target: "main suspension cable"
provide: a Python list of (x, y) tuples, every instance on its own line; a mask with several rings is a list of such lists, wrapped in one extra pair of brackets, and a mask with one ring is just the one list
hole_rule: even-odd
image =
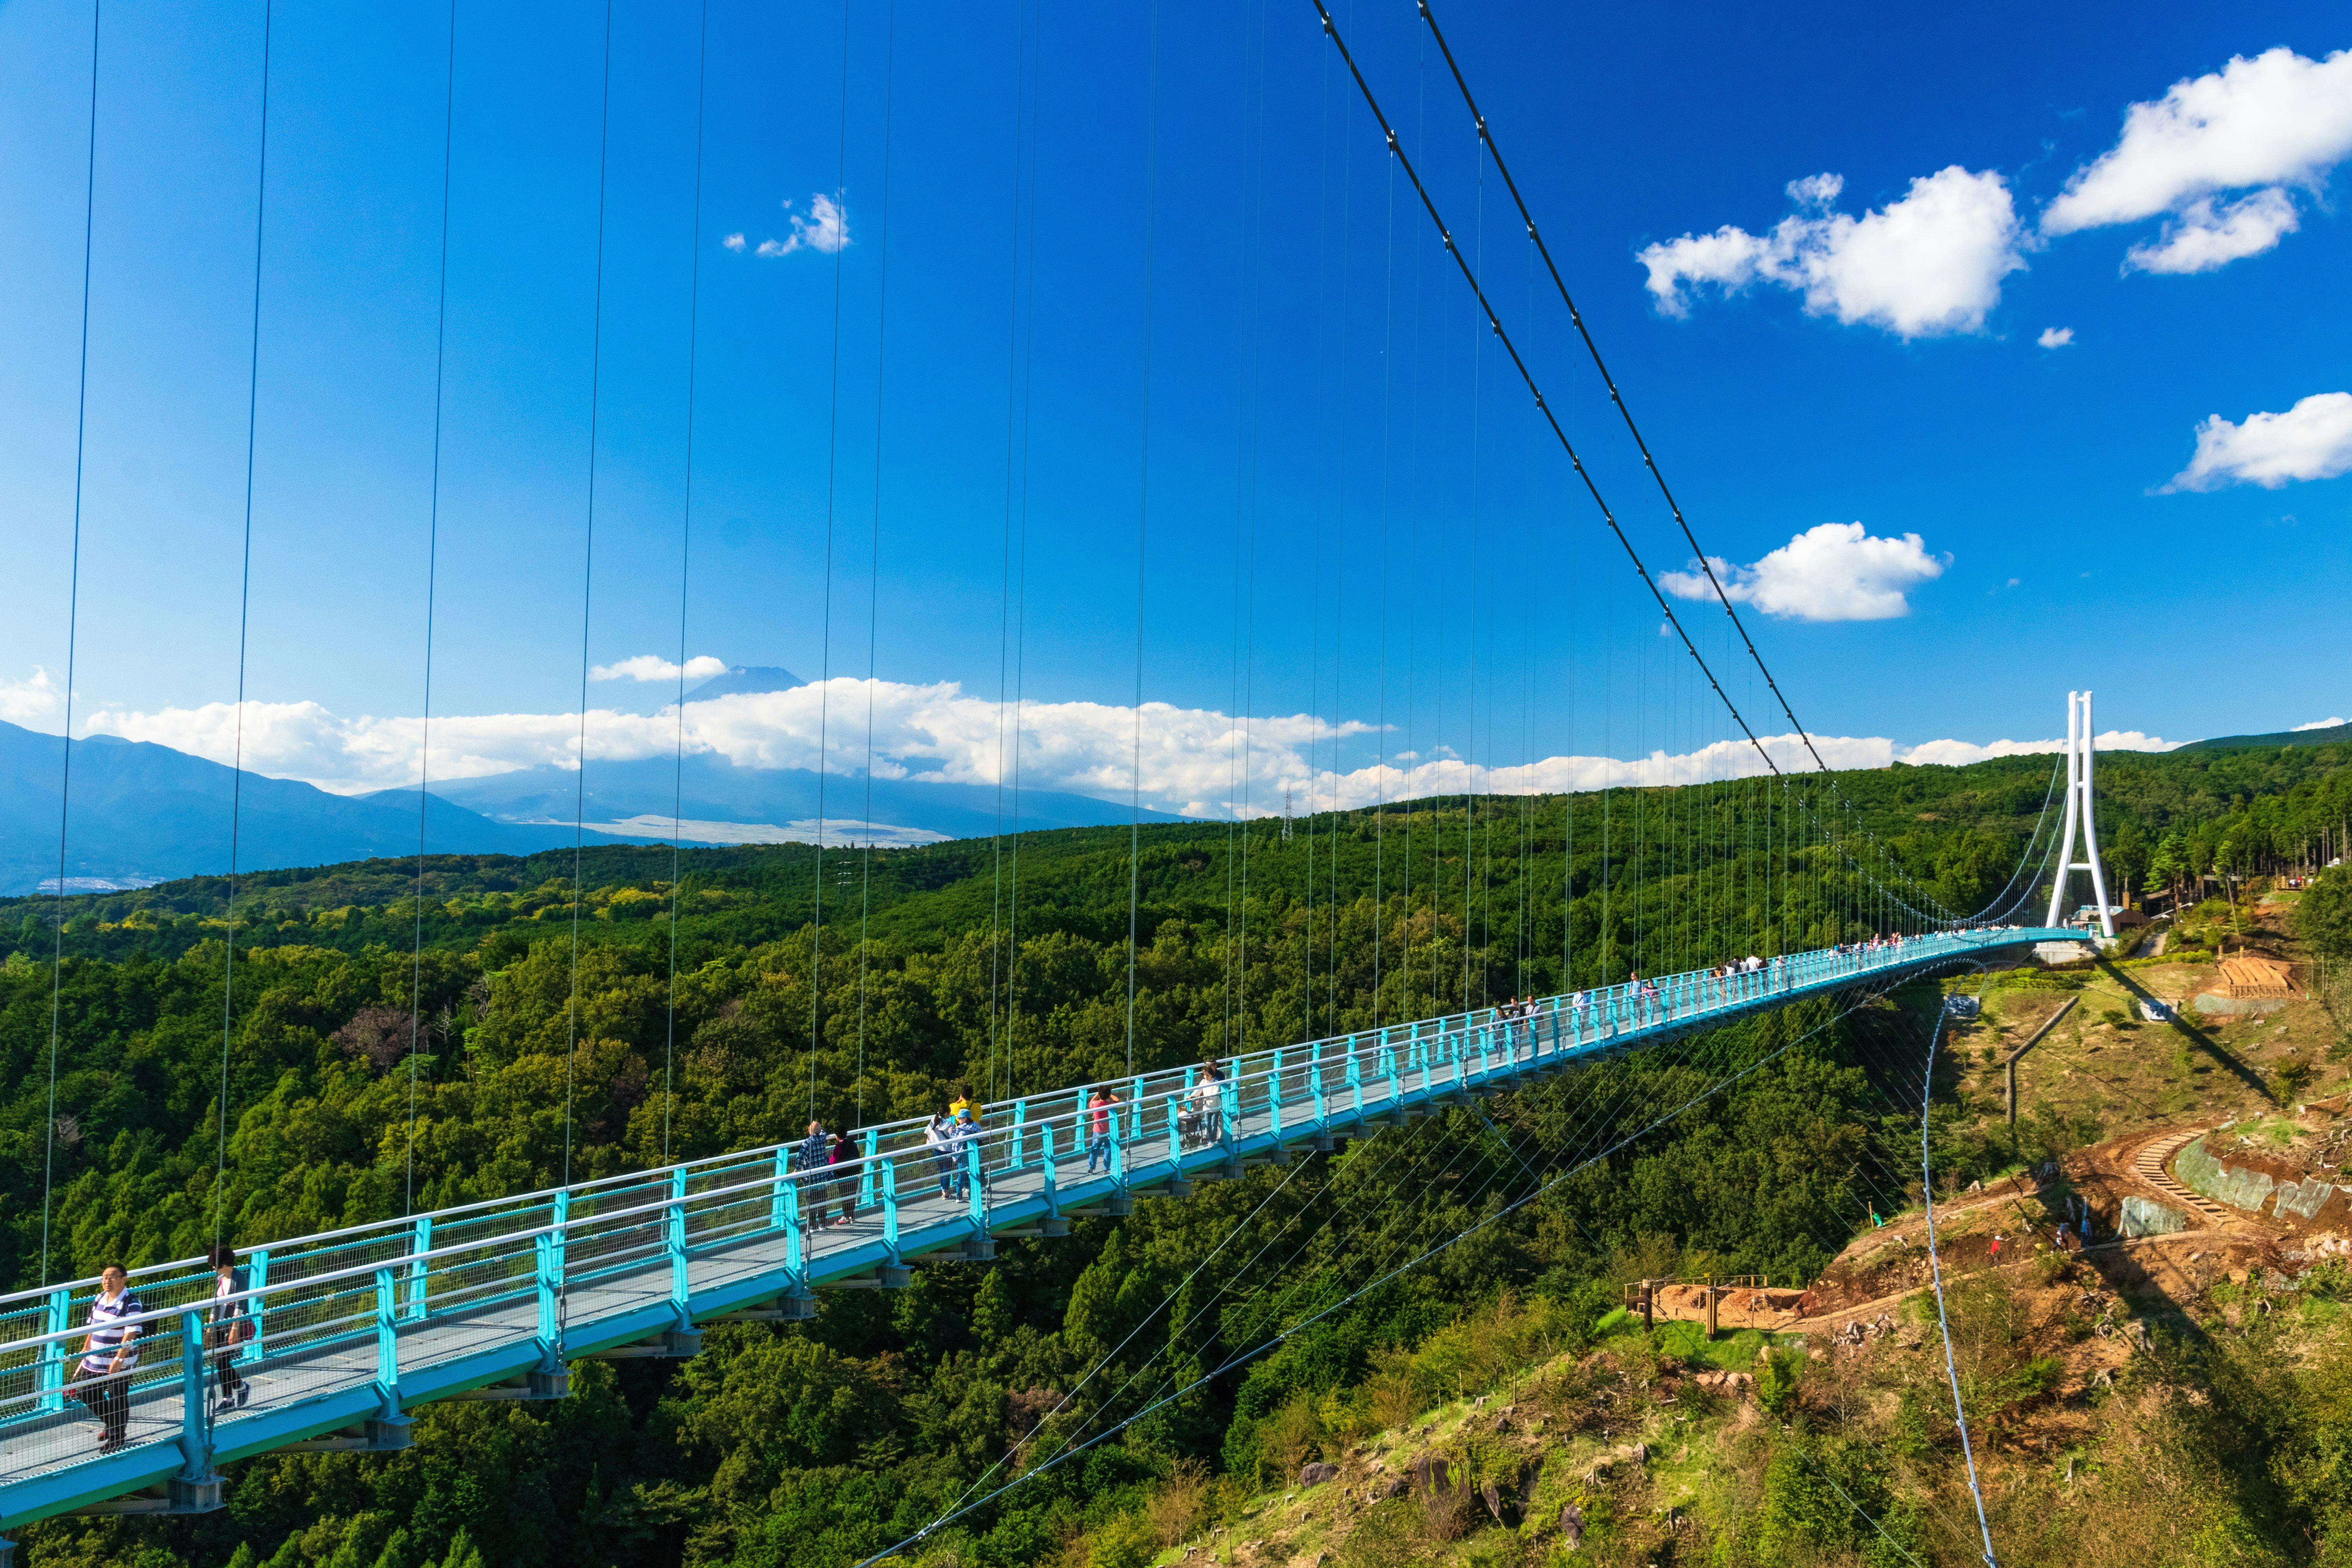
[(1780, 689), (1717, 578), (1713, 563), (1701, 548), (1598, 350), (1597, 345), (1567, 289), (1563, 279), (1474, 98), (1427, 0), (1417, 0), (1419, 12), (1439, 48), (1476, 126), (1478, 137), (1506, 184), (1536, 251), (1539, 255), (1612, 398), (1678, 525), (1755, 664), (1821, 771), (1830, 771)]
[(1337, 26), (1324, 0), (1311, 0), (1329, 37), (1383, 133), (1389, 152), (1405, 172), (1444, 246), (1470, 288), (1492, 333), (1499, 341), (1595, 506), (1687, 653), (1768, 768), (1777, 775), (1780, 771), (1766, 747), (1719, 682), (1613, 513), (1486, 295), (1470, 260), (1465, 257)]

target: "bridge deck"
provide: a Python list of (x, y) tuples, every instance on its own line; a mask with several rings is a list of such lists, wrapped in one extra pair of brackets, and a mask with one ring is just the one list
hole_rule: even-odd
[(80, 1508), (188, 1511), (218, 1505), (217, 1465), (310, 1440), (392, 1447), (405, 1441), (402, 1410), (453, 1396), (552, 1396), (567, 1357), (601, 1353), (692, 1353), (696, 1322), (751, 1307), (798, 1316), (814, 1289), (898, 1285), (923, 1257), (986, 1257), (995, 1234), (1055, 1228), (1071, 1214), (1120, 1209), (1138, 1191), (1187, 1192), (1187, 1183), (1447, 1101), (1858, 983), (1960, 962), (1991, 946), (2081, 938), (2071, 931), (2005, 930), (1935, 935), (1882, 948), (1795, 954), (1757, 973), (1680, 975), (1542, 1001), (1513, 1018), (1487, 1009), (1250, 1054), (1213, 1083), (1195, 1068), (1114, 1081), (1109, 1110), (1087, 1108), (1088, 1085), (986, 1106), (971, 1133), (945, 1149), (926, 1143), (920, 1121), (860, 1129), (861, 1158), (813, 1172), (795, 1169), (793, 1145), (758, 1149), (595, 1183), (249, 1248), (248, 1339), (236, 1352), (247, 1403), (213, 1409), (204, 1319), (214, 1275), (194, 1260), (142, 1269), (133, 1283), (149, 1310), (128, 1392), (127, 1442), (104, 1453), (76, 1365), (92, 1280), (0, 1298), (0, 1523), (13, 1524)]

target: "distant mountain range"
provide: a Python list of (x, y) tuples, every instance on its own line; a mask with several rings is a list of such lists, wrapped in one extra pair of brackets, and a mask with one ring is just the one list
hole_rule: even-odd
[[(803, 770), (737, 768), (720, 757), (688, 755), (680, 772), (671, 758), (591, 763), (585, 777), (550, 766), (436, 784), (430, 795), (424, 843), (432, 852), (527, 854), (572, 844), (578, 811), (587, 843), (642, 842), (676, 837), (685, 843), (728, 845), (814, 840), (822, 788), (826, 840), (901, 846), (1013, 829), (1015, 793), (991, 785), (874, 779), (827, 776)], [(418, 792), (410, 788), (345, 797), (290, 780), (237, 771), (162, 745), (96, 734), (75, 742), (63, 869), (67, 892), (102, 891), (229, 869), (233, 801), (239, 868), (282, 868), (412, 855), (418, 849)], [(0, 721), (0, 898), (47, 890), (58, 879), (62, 739)], [(1117, 825), (1130, 820), (1128, 805), (1060, 791), (1022, 791), (1016, 826), (1024, 829)], [(696, 689), (690, 699), (786, 689), (800, 682), (787, 670), (754, 667), (732, 670)], [(1176, 820), (1166, 814), (1145, 811), (1146, 820)]]
[[(822, 796), (828, 841), (865, 840), (869, 824), (874, 843), (898, 846), (1024, 829), (1108, 826), (1130, 820), (1129, 805), (1063, 791), (999, 789), (994, 785), (818, 774), (811, 770), (739, 768), (721, 757), (695, 753), (678, 763), (670, 758), (592, 763), (585, 775), (550, 766), (451, 782), (435, 791), (489, 820), (514, 826), (563, 825), (567, 832), (576, 815), (595, 831), (626, 837), (668, 839), (675, 813), (682, 838), (702, 843), (812, 842)], [(1178, 821), (1171, 815), (1145, 810), (1145, 821)]]
[(2322, 745), (2352, 742), (2352, 722), (2316, 729), (2301, 730), (2263, 734), (2223, 737), (2201, 740), (2179, 748), (2184, 751)]
[[(496, 822), (514, 826), (570, 827), (576, 818), (596, 831), (628, 838), (730, 844), (814, 841), (822, 816), (826, 842), (873, 842), (891, 847), (1019, 829), (1111, 826), (1130, 821), (1130, 806), (1068, 792), (1003, 789), (982, 784), (818, 774), (810, 770), (740, 768), (721, 757), (698, 755), (592, 763), (584, 781), (572, 770), (548, 766), (446, 783), (435, 792)], [(739, 666), (688, 691), (686, 702), (787, 690), (807, 683), (782, 667)], [(1145, 811), (1145, 820), (1178, 820), (1167, 814)]]
[[(98, 891), (229, 869), (233, 796), (236, 805), (236, 865), (256, 869), (316, 865), (415, 853), (418, 844), (417, 795), (414, 790), (364, 797), (338, 796), (304, 783), (245, 773), (240, 790), (236, 770), (164, 746), (98, 734), (78, 741), (72, 751), (71, 814), (66, 820), (64, 871), (68, 891)], [(38, 892), (58, 877), (62, 739), (0, 721), (0, 897)], [(526, 854), (572, 843), (572, 828), (504, 824), (436, 796), (431, 800), (425, 837), (430, 847), (456, 852)], [(595, 842), (619, 841), (591, 833)]]

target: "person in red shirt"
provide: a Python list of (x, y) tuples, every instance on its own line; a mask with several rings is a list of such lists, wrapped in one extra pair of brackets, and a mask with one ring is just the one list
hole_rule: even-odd
[(1107, 1086), (1097, 1085), (1087, 1104), (1088, 1174), (1096, 1173), (1098, 1160), (1104, 1171), (1111, 1169), (1111, 1142), (1116, 1098)]

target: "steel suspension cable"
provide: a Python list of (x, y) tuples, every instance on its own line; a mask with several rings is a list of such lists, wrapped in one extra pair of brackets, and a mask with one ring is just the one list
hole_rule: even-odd
[[(1965, 1464), (1982, 1537), (1983, 1560), (1989, 1568), (1998, 1568), (1964, 1410), (1950, 1333), (1948, 1310), (1944, 1308), (1942, 1278), (1936, 1239), (1930, 1148), (1929, 1102), (1923, 1094), (1921, 1116), (1921, 1152), (1929, 1260), (1938, 1304), (1938, 1320)], [(1932, 1085), (1936, 1044), (1942, 1033), (1940, 1016), (1930, 1042), (1925, 1076)]]
[[(851, 1125), (862, 1125), (868, 1002), (869, 932), (872, 857), (874, 849), (873, 795), (873, 748), (877, 666), (879, 550), (884, 468), (889, 231), (895, 95), (895, 0), (887, 8), (880, 256), (878, 268), (875, 405), (875, 446), (868, 559), (868, 668), (866, 681), (865, 795), (860, 824), (862, 834), (859, 933), (857, 950), (858, 1005), (856, 1047), (855, 1112)], [(994, 1023), (994, 908), (992, 903), (991, 1024)], [(1012, 1093), (1009, 1058), (1005, 1094)], [(1000, 676), (1000, 733), (1002, 719), (1002, 672)], [(1001, 800), (1002, 757), (1000, 745), (999, 770)]]
[(450, 0), (447, 19), (447, 50), (445, 69), (445, 105), (443, 193), (436, 292), (436, 331), (423, 658), (423, 700), (419, 749), (418, 826), (412, 958), (412, 1011), (407, 1068), (407, 1142), (404, 1164), (404, 1215), (414, 1213), (416, 1131), (416, 1084), (421, 1028), (421, 963), (428, 816), (433, 658), (437, 575), (437, 538), (446, 386), (446, 311), (454, 120), (454, 73), (457, 37), (457, 0)]
[(68, 602), (68, 629), (60, 759), (60, 795), (58, 875), (55, 889), (52, 996), (49, 1029), (39, 1282), (48, 1284), (54, 1163), (58, 1128), (57, 1092), (61, 1037), (62, 973), (71, 778), (72, 720), (78, 641), (79, 552), (85, 483), (89, 346), (94, 227), (95, 138), (98, 114), (100, 50), (103, 0), (93, 0), (89, 106), (86, 142), (85, 224), (77, 382), (77, 416)]
[[(1486, 156), (1492, 159), (1509, 193), (1536, 253), (1541, 257), (1548, 273), (1615, 406), (1643, 458), (1644, 463), (1692, 552), (1707, 579), (1717, 602), (1720, 604), (1749, 658), (1800, 740), (1820, 770), (1825, 773), (1832, 771), (1819, 752), (1808, 730), (1796, 717), (1788, 698), (1767, 666), (1746, 626), (1718, 579), (1714, 561), (1700, 546), (1631, 411), (1598, 349), (1596, 342), (1565, 285), (1564, 279), (1493, 136), (1489, 122), (1478, 108), (1465, 78), (1437, 22), (1428, 0), (1415, 0), (1431, 38), (1436, 42), (1475, 124), (1479, 141)], [(1747, 725), (1728, 696), (1717, 685), (1716, 691), (1745, 731)], [(1750, 731), (1748, 737), (1773, 772), (1779, 771), (1767, 752)], [(1714, 685), (1714, 678), (1694, 646), (1690, 648), (1694, 658)], [(1679, 634), (1682, 628), (1661, 595), (1661, 602)], [(1327, 29), (1337, 42), (1337, 35), (1325, 13)], [(1539, 406), (1542, 402), (1540, 393), (1536, 393)], [(1365, 89), (1368, 103), (1372, 95)], [(1530, 392), (1535, 392), (1534, 383), (1529, 382)], [(1643, 579), (1648, 582), (1647, 571), (1643, 571)], [(1382, 129), (1389, 129), (1383, 117)], [(1364, 80), (1359, 71), (1359, 84)], [(1431, 216), (1437, 217), (1433, 206)], [(1642, 570), (1637, 557), (1636, 569)], [(1323, 8), (1318, 0), (1318, 12)]]
[(608, 192), (613, 11), (612, 0), (605, 1), (594, 282), (586, 511), (583, 548), (583, 606), (575, 789), (575, 838), (572, 885), (562, 1186), (569, 1188), (573, 1148), (573, 1109), (579, 1012), (579, 962), (584, 841), (584, 794), (594, 531), (601, 408), (601, 361), (605, 240)]
[[(808, 1115), (816, 1122), (817, 1059), (820, 1042), (823, 990), (822, 954), (824, 852), (826, 838), (825, 798), (828, 765), (832, 599), (839, 458), (839, 421), (844, 257), (847, 239), (845, 213), (834, 251), (834, 278), (820, 662), (820, 715), (812, 937), (810, 958), (811, 1002), (808, 1060), (809, 1069)], [(852, 12), (849, 0), (844, 0), (841, 23), (841, 64), (836, 151), (836, 203), (845, 202)]]
[(1515, 343), (1487, 298), (1470, 260), (1465, 258), (1348, 47), (1323, 0), (1311, 0), (1331, 41), (1383, 133), (1391, 154), (1400, 162), (1444, 244), (1471, 289), (1490, 331), (1499, 341), (1592, 501), (1685, 650), (1742, 730), (1751, 746), (1776, 774), (1780, 771), (1767, 749), (1720, 684), (1607, 503)]
[(1144, 270), (1140, 391), (1140, 425), (1137, 542), (1136, 633), (1132, 721), (1129, 920), (1125, 1033), (1128, 1077), (1134, 1075), (1139, 923), (1140, 792), (1140, 752), (1149, 521), (1154, 289), (1155, 281), (1160, 66), (1160, 4), (1152, 0), (1146, 136)]
[(1021, 259), (1021, 190), (1023, 132), (1028, 82), (1028, 6), (1025, 0), (1016, 10), (1014, 93), (1013, 97), (1013, 148), (1009, 208), (1013, 226), (1009, 243), (1004, 472), (1001, 521), (999, 673), (995, 758), (996, 820), (992, 840), (992, 894), (988, 1026), (990, 1089), (984, 1098), (993, 1098), (998, 1031), (997, 1016), (1001, 961), (1003, 867), (1003, 843), (1007, 777), (1004, 751), (1011, 655), (1013, 517), (1015, 443), (1017, 434)]
[(690, 261), (679, 588), (678, 670), (674, 721), (672, 864), (669, 891), (667, 973), (665, 989), (665, 1061), (662, 1132), (663, 1163), (670, 1162), (675, 1101), (674, 1073), (678, 928), (681, 907), (683, 744), (691, 552), (691, 532), (698, 358), (698, 309), (707, 98), (709, 0), (700, 0), (698, 27), (694, 194), (689, 228)]
[(1700, 548), (1604, 362), (1582, 317), (1570, 298), (1558, 267), (1495, 141), (1486, 119), (1478, 109), (1463, 73), (1426, 0), (1416, 0), (1419, 12), (1445, 61), (1476, 127), (1479, 140), (1508, 190), (1532, 243), (1542, 260), (1616, 406), (1677, 523), (1759, 671), (1822, 772), (1829, 771), (1766, 665), (1717, 578), (1713, 563)]
[(220, 1247), (225, 1225), (226, 1164), (233, 1020), (236, 879), (241, 823), (242, 742), (250, 608), (250, 572), (257, 406), (257, 381), (267, 191), (267, 162), (275, 0), (265, 0), (253, 279), (248, 363), (248, 410), (241, 553), (240, 598), (229, 866), (225, 916), (223, 1039), (217, 1117), (216, 1167), (214, 1194), (214, 1246)]

